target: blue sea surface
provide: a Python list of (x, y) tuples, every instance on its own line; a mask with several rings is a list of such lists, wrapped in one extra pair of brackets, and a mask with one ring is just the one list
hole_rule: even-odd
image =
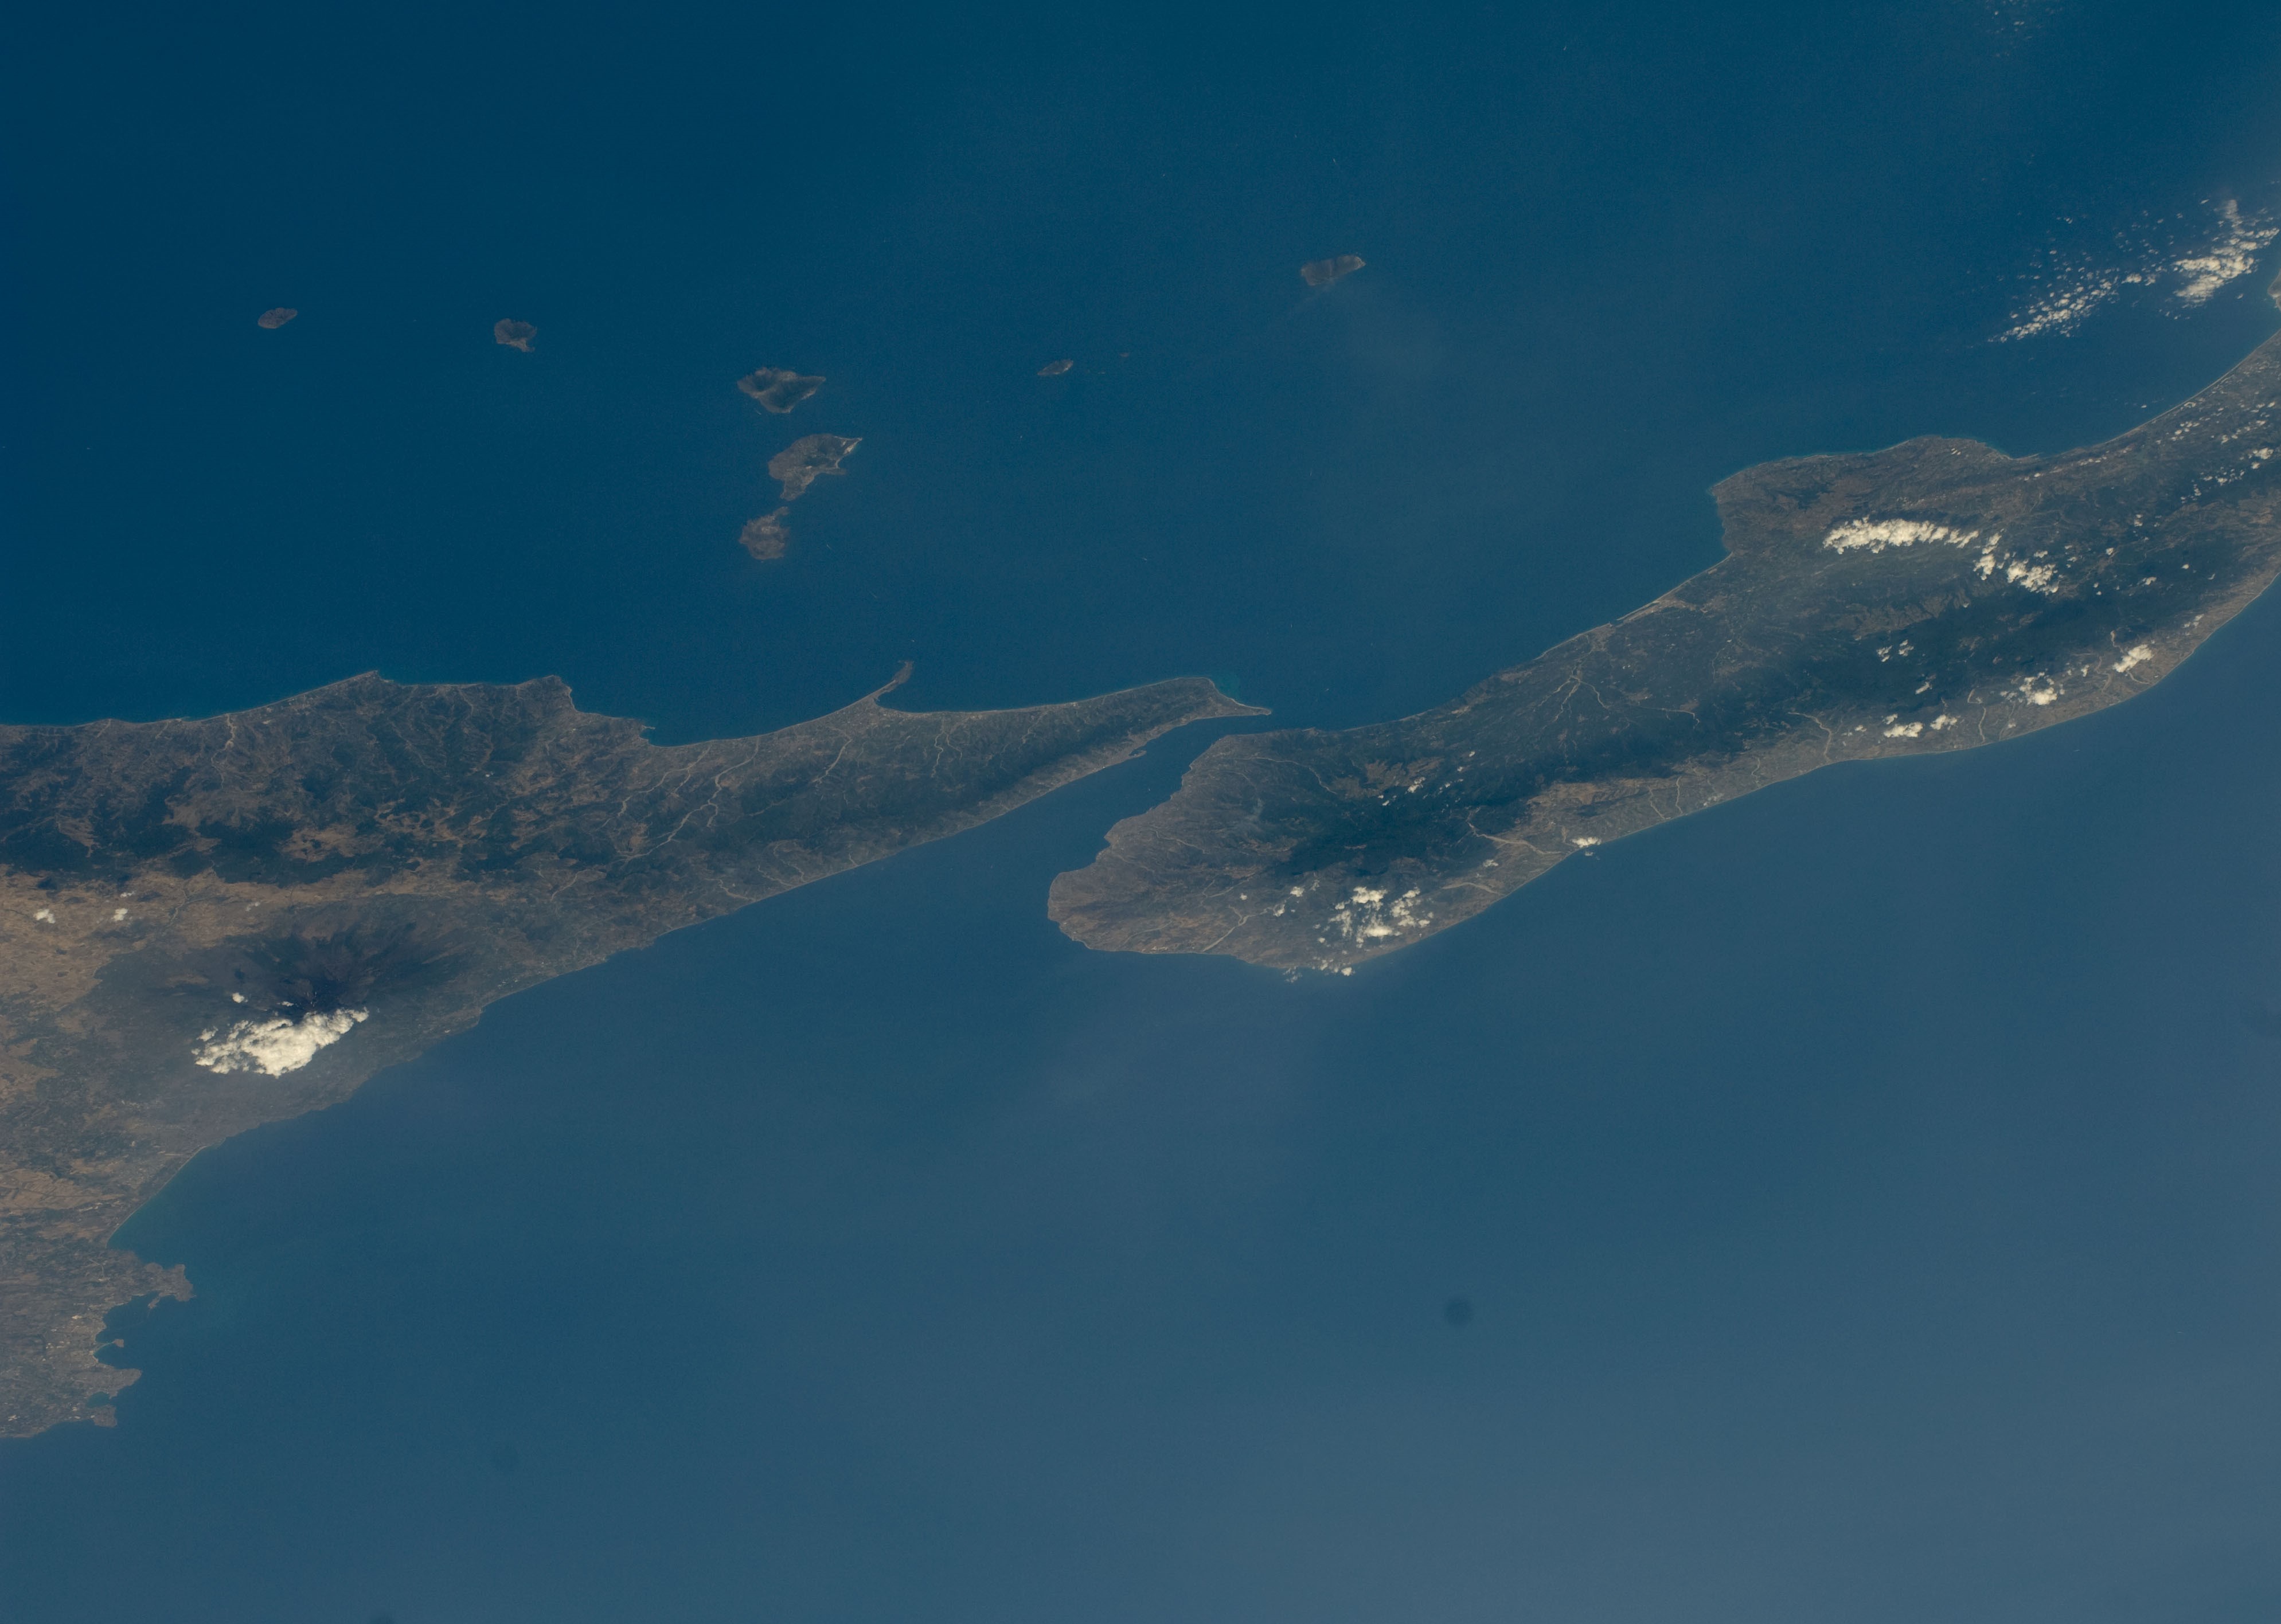
[[(683, 8), (669, 15), (512, 8), (52, 12), (0, 66), (7, 396), (0, 402), (0, 719), (209, 714), (372, 669), (407, 681), (567, 677), (582, 704), (688, 740), (774, 727), (851, 701), (913, 659), (911, 708), (1033, 704), (1204, 672), (1276, 716), (1195, 730), (986, 827), (789, 895), (522, 995), (341, 1105), (202, 1154), (119, 1237), (190, 1274), (197, 1297), (113, 1317), (136, 1368), (116, 1426), (0, 1442), (0, 1618), (34, 1621), (1470, 1620), (2212, 1623), (2281, 1616), (2281, 600), (2257, 604), (2146, 697), (2003, 748), (1821, 772), (1574, 860), (1485, 916), (1340, 980), (1082, 951), (1044, 919), (1045, 890), (1229, 726), (1346, 726), (1406, 712), (1649, 599), (1720, 554), (1708, 486), (1751, 462), (1945, 432), (2036, 452), (2105, 437), (2200, 388), (2273, 331), (2272, 258), (2197, 308), (2161, 287), (2123, 292), (2068, 334), (1990, 342), (2073, 272), (2206, 243), (2228, 198), (2254, 218), (2281, 182), (2281, 16), (2262, 6), (1963, 3), (1856, 7), (1490, 6), (1131, 13)], [(775, 450), (818, 430), (863, 444), (793, 509), (790, 555), (762, 565), (736, 546)], [(732, 382), (763, 364), (828, 377), (792, 418), (758, 413)], [(1311, 292), (1297, 265), (1346, 251), (1368, 268)], [(491, 343), (502, 316), (537, 325), (531, 355)]]

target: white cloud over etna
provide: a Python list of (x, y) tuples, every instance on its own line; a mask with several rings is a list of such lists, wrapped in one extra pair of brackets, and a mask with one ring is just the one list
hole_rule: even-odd
[(212, 1028), (203, 1033), (193, 1057), (197, 1065), (220, 1074), (255, 1070), (274, 1077), (306, 1066), (321, 1050), (338, 1041), (368, 1016), (365, 1010), (344, 1010), (328, 1012), (311, 1012), (296, 1020), (282, 1018), (235, 1023), (227, 1034), (218, 1037)]

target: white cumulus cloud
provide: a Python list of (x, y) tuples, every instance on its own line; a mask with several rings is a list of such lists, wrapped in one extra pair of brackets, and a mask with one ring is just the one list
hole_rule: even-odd
[(2221, 207), (2221, 227), (2215, 239), (2199, 252), (2175, 258), (2170, 268), (2184, 279), (2175, 297), (2190, 306), (2205, 303), (2225, 285), (2254, 271), (2257, 254), (2275, 240), (2277, 229), (2260, 216), (2245, 219), (2233, 201), (2228, 200)]
[(368, 1011), (344, 1010), (305, 1014), (298, 1021), (282, 1018), (236, 1022), (227, 1034), (218, 1037), (213, 1030), (205, 1031), (192, 1058), (198, 1066), (220, 1074), (257, 1070), (274, 1078), (307, 1066), (320, 1051), (340, 1040), (357, 1024), (367, 1020)]
[(1979, 533), (1919, 520), (1891, 519), (1874, 520), (1856, 519), (1836, 526), (1824, 537), (1823, 545), (1833, 551), (1844, 552), (1860, 550), (1877, 554), (1891, 547), (1901, 547), (1923, 543), (1940, 543), (1960, 547), (1970, 543)]
[(2020, 279), (2025, 285), (2023, 302), (2010, 312), (2008, 327), (1993, 336), (1999, 343), (2073, 333), (2093, 312), (2113, 302), (2167, 290), (2166, 304), (2200, 307), (2228, 285), (2254, 271), (2258, 256), (2281, 232), (2262, 210), (2244, 213), (2238, 203), (2227, 199), (2214, 204), (2215, 221), (2197, 209), (2161, 216), (2144, 215), (2114, 231), (2107, 242), (2094, 244), (2081, 239), (2081, 222), (2063, 220), (2073, 245), (2051, 244), (2037, 254)]

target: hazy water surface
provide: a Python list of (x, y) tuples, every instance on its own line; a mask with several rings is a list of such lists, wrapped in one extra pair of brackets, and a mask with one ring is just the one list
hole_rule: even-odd
[[(1081, 951), (1042, 918), (1048, 881), (1171, 788), (1206, 729), (980, 830), (782, 898), (523, 996), (340, 1107), (202, 1156), (121, 1239), (190, 1273), (200, 1296), (122, 1322), (141, 1368), (118, 1426), (0, 1444), (0, 1612), (35, 1620), (2257, 1620), (2275, 1612), (2281, 875), (2271, 856), (2281, 612), (2263, 604), (2143, 700), (1996, 751), (1819, 774), (1575, 861), (1485, 917), (1337, 982)], [(847, 701), (915, 658), (914, 706), (1031, 703), (1205, 670), (1301, 725), (1396, 715), (1639, 603), (1717, 557), (1707, 485), (1751, 461), (1945, 431), (2041, 450), (2109, 435), (2208, 381), (2272, 329), (2259, 273), (2195, 312), (2149, 295), (2053, 339), (1993, 345), (2039, 255), (2107, 264), (2128, 227), (2190, 248), (2223, 196), (2258, 207), (2276, 173), (2275, 23), (2257, 10), (1906, 5), (1848, 18), (1527, 10), (1086, 23), (697, 12), (638, 29), (510, 12), (222, 24), (171, 11), (50, 20), (12, 70), (9, 356), (29, 384), (6, 408), (7, 718), (173, 715), (259, 703), (367, 667), (421, 681), (568, 676), (582, 700), (684, 739), (777, 725)], [(862, 435), (848, 472), (794, 509), (793, 556), (764, 570), (734, 547), (769, 452), (808, 429)], [(731, 385), (764, 362), (831, 378), (793, 419), (761, 419)], [(1371, 266), (1318, 296), (1295, 266), (1341, 250)], [(539, 326), (531, 357), (490, 343), (505, 315)]]

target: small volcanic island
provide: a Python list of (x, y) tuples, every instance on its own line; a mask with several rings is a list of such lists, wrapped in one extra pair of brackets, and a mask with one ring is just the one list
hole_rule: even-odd
[(282, 306), (270, 309), (257, 318), (257, 325), (263, 329), (273, 330), (280, 328), (295, 319), (299, 313), (298, 309)]
[(2157, 683), (2281, 573), (2281, 335), (2186, 402), (2102, 445), (2016, 458), (1971, 440), (1922, 437), (1879, 451), (1774, 462), (1744, 469), (1713, 489), (1728, 556), (1651, 603), (1488, 678), (1451, 702), (1412, 717), (1347, 730), (1256, 732), (1218, 740), (1197, 759), (1170, 801), (1117, 826), (1093, 865), (1055, 880), (1049, 911), (1068, 935), (1096, 949), (1226, 954), (1263, 965), (1341, 973), (1468, 919), (1574, 854), (1829, 765), (1995, 744), (2120, 703)]
[(136, 1375), (99, 1359), (108, 1312), (136, 1299), (189, 1296), (189, 1281), (108, 1244), (112, 1233), (198, 1151), (248, 1128), (338, 1102), (371, 1075), (473, 1024), (486, 1004), (684, 927), (994, 818), (1193, 721), (1253, 713), (1195, 677), (1079, 701), (1000, 712), (914, 713), (883, 706), (886, 688), (830, 715), (754, 737), (661, 748), (632, 720), (580, 712), (555, 678), (514, 685), (403, 686), (367, 674), (247, 712), (205, 720), (0, 728), (0, 1434), (24, 1435), (66, 1420), (113, 1420), (107, 1398)]
[(739, 535), (739, 542), (752, 557), (757, 560), (769, 561), (784, 558), (789, 545), (791, 533), (785, 521), (790, 510), (788, 505), (780, 505), (769, 512), (746, 521)]
[(740, 535), (740, 543), (754, 558), (766, 561), (782, 558), (789, 546), (790, 533), (786, 521), (791, 504), (802, 496), (818, 476), (844, 474), (842, 461), (861, 444), (860, 439), (824, 434), (805, 435), (775, 455), (768, 464), (769, 475), (779, 481), (781, 502), (773, 511), (746, 522)]
[(738, 381), (738, 388), (770, 413), (789, 413), (800, 403), (815, 395), (827, 381), (823, 376), (804, 376), (788, 369), (762, 367)]
[(1346, 254), (1307, 263), (1301, 266), (1300, 274), (1309, 287), (1318, 289), (1327, 287), (1364, 268), (1366, 262), (1357, 256)]
[(531, 323), (502, 318), (494, 326), (494, 338), (498, 344), (528, 353), (533, 352), (537, 329)]
[(780, 481), (783, 500), (787, 503), (799, 499), (819, 476), (844, 474), (842, 461), (860, 445), (861, 440), (826, 434), (805, 435), (773, 457), (767, 466), (769, 476)]

